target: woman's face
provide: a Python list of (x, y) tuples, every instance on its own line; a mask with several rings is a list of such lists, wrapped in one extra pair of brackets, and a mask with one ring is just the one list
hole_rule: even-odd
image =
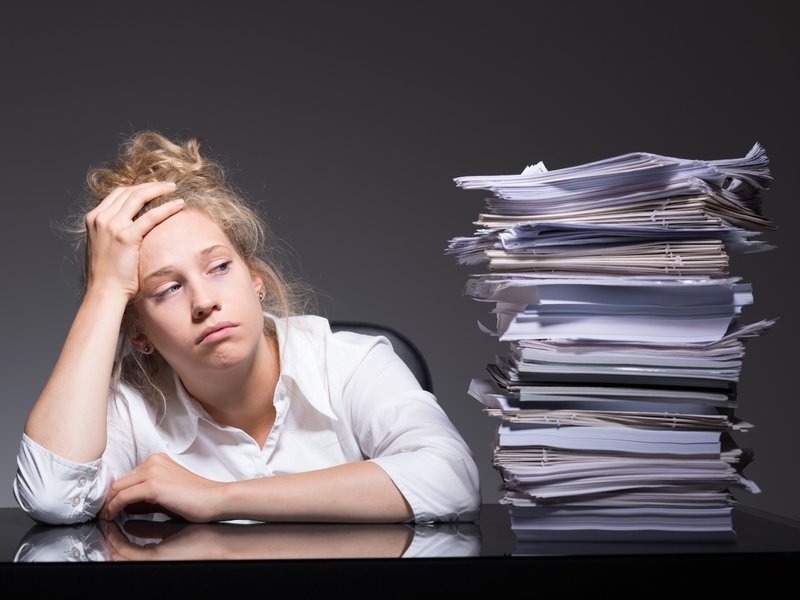
[(258, 344), (263, 341), (263, 316), (258, 294), (263, 288), (261, 281), (252, 275), (248, 267), (219, 227), (203, 213), (184, 209), (155, 227), (143, 240), (140, 250), (140, 298), (137, 304), (137, 311), (147, 339), (185, 381), (211, 374), (208, 369), (218, 373), (242, 365), (255, 356)]

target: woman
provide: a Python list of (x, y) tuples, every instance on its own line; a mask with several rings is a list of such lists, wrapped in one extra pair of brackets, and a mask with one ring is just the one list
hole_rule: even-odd
[(479, 507), (477, 471), (470, 452), (431, 395), (424, 391), (384, 339), (345, 333), (332, 334), (324, 318), (294, 315), (291, 290), (261, 256), (265, 231), (254, 212), (226, 185), (221, 165), (201, 156), (197, 139), (176, 144), (154, 132), (142, 132), (122, 145), (115, 165), (89, 171), (90, 202), (85, 219), (86, 292), (54, 371), (26, 422), (14, 488), (17, 501), (35, 519), (54, 524), (115, 517), (121, 512), (161, 512), (198, 522), (225, 520), (385, 522), (474, 519)]

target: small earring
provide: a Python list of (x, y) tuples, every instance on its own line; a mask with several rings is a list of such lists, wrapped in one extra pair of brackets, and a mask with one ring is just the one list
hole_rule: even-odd
[(264, 297), (264, 296), (263, 292), (258, 292), (258, 297), (260, 301), (263, 301)]
[(149, 344), (144, 344), (142, 348), (142, 352), (145, 354), (150, 354), (152, 350)]

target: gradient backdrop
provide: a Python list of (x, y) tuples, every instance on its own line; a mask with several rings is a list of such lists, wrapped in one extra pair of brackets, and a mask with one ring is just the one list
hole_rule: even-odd
[(497, 501), (500, 479), (489, 463), (495, 424), (466, 393), (470, 378), (478, 377), (501, 345), (477, 329), (476, 319), (491, 323), (486, 307), (460, 296), (470, 271), (442, 253), (450, 237), (471, 234), (484, 194), (457, 189), (451, 179), (460, 175), (516, 173), (538, 159), (553, 169), (638, 150), (688, 158), (739, 158), (758, 140), (769, 154), (775, 183), (764, 205), (781, 229), (767, 237), (780, 248), (768, 254), (733, 257), (731, 272), (754, 284), (757, 303), (744, 311), (745, 322), (781, 315), (781, 322), (767, 337), (750, 342), (740, 389), (740, 416), (757, 426), (739, 442), (756, 449), (756, 461), (746, 471), (763, 489), (762, 495), (741, 497), (745, 504), (800, 520), (797, 370), (798, 318), (795, 312), (798, 264), (798, 200), (790, 189), (800, 161), (798, 130), (798, 38), (790, 2), (447, 3), (245, 2), (6, 2), (0, 10), (0, 140), (2, 256), (0, 474), (0, 506), (14, 506), (11, 490), (17, 448), (25, 418), (54, 365), (77, 305), (77, 276), (71, 252), (50, 225), (64, 219), (81, 194), (87, 166), (111, 158), (122, 135), (150, 127), (167, 134), (196, 133), (235, 171), (235, 181), (269, 216), (273, 229), (291, 251), (295, 268), (320, 292), (320, 312), (330, 318), (389, 324), (414, 340), (429, 360), (439, 401), (472, 448), (481, 469), (484, 501)]

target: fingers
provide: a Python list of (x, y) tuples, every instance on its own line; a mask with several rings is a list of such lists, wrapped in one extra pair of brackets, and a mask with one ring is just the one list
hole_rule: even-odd
[(101, 518), (108, 520), (112, 520), (116, 518), (120, 511), (127, 506), (140, 502), (148, 502), (147, 498), (143, 497), (148, 495), (141, 482), (135, 482), (129, 478), (128, 481), (123, 482), (124, 478), (117, 481), (110, 490), (105, 503), (100, 513)]
[(126, 221), (132, 220), (135, 216), (147, 203), (159, 197), (170, 193), (174, 191), (176, 187), (174, 183), (170, 182), (154, 182), (137, 186), (132, 186), (128, 188), (123, 188), (123, 194), (118, 197), (117, 203), (121, 202), (118, 216)]
[(145, 514), (157, 512), (165, 512), (163, 508), (157, 503), (152, 500), (153, 493), (153, 486), (146, 482), (121, 490), (114, 494), (112, 499), (110, 494), (101, 512), (101, 518), (108, 520), (114, 520), (122, 510), (131, 507), (131, 514)]
[(132, 506), (132, 513), (162, 512), (171, 516), (179, 516), (160, 505), (158, 495), (164, 481), (173, 478), (176, 472), (189, 472), (162, 454), (156, 454), (148, 457), (144, 462), (112, 484), (103, 507), (100, 512), (101, 519), (113, 520), (125, 507)]
[(167, 203), (148, 212), (141, 218), (134, 222), (134, 218), (146, 204), (157, 198), (168, 194), (175, 190), (175, 184), (170, 182), (151, 182), (135, 186), (118, 188), (113, 191), (92, 211), (86, 217), (87, 230), (96, 230), (100, 228), (107, 228), (116, 235), (121, 235), (123, 231), (130, 228), (129, 235), (134, 239), (143, 237), (156, 225), (183, 208), (184, 200), (178, 199)]
[(137, 238), (142, 238), (157, 225), (178, 212), (182, 209), (185, 203), (183, 199), (176, 199), (149, 211), (136, 220), (130, 227), (131, 235)]
[(119, 215), (124, 219), (132, 220), (146, 203), (175, 190), (175, 184), (170, 182), (151, 182), (134, 186), (120, 187), (115, 189), (92, 210), (87, 216), (87, 225), (91, 225), (101, 214), (107, 220)]
[(135, 221), (128, 219), (126, 221), (122, 211), (115, 216), (112, 221), (110, 230), (116, 241), (126, 244), (138, 244), (155, 226), (164, 221), (181, 210), (185, 203), (183, 199), (176, 199), (149, 211)]
[(109, 491), (104, 505), (100, 513), (102, 519), (113, 520), (118, 514), (118, 513), (128, 505), (137, 502), (148, 502), (147, 498), (140, 496), (147, 491), (141, 487), (148, 479), (146, 461), (113, 483)]
[(105, 210), (110, 206), (130, 188), (123, 188), (121, 187), (114, 190), (105, 198), (91, 211), (87, 214), (87, 219), (96, 217), (96, 215)]

